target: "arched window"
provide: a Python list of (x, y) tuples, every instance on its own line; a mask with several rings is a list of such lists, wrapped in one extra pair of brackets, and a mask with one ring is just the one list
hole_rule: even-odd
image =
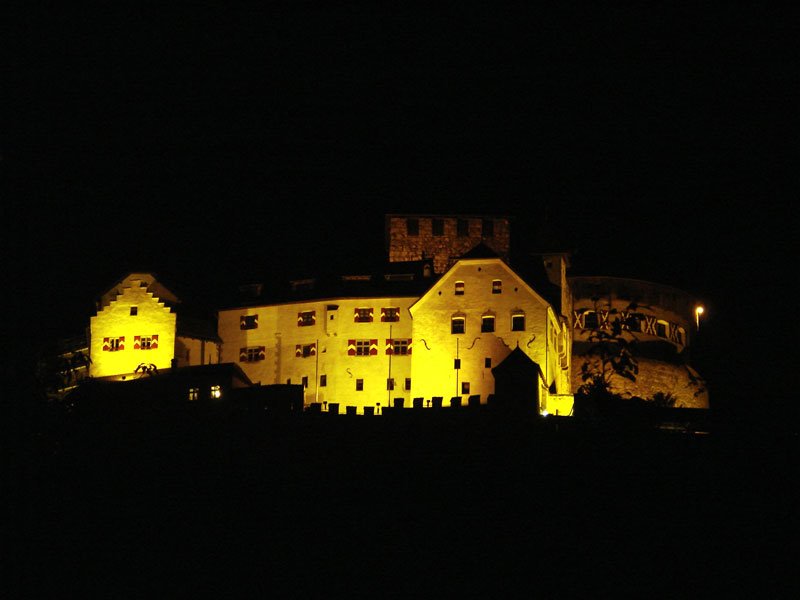
[(465, 334), (465, 316), (453, 316), (451, 319), (451, 334)]
[(525, 314), (522, 312), (516, 312), (511, 315), (511, 331), (525, 331)]

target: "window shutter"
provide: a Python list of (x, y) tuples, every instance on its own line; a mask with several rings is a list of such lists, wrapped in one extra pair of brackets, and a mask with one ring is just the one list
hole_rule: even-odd
[(103, 339), (103, 343), (102, 350), (105, 351), (109, 351), (109, 339), (108, 337), (104, 337)]
[(391, 339), (386, 339), (385, 353), (388, 355), (393, 355), (393, 340)]
[(156, 334), (152, 336), (151, 349), (157, 349), (158, 347), (158, 335)]
[(244, 347), (240, 349), (240, 353), (239, 358), (240, 362), (246, 362), (248, 357), (247, 356), (247, 349), (248, 348)]
[(119, 338), (119, 350), (124, 350), (124, 344), (125, 338), (126, 337), (122, 336), (120, 337)]
[(408, 343), (407, 354), (410, 355), (412, 354), (412, 339), (408, 339)]
[(348, 342), (348, 347), (347, 352), (348, 356), (354, 356), (356, 355), (356, 351), (355, 344), (356, 340), (354, 339), (349, 339)]
[(378, 354), (378, 340), (376, 339), (371, 339), (370, 342), (370, 356), (373, 356)]
[(296, 357), (301, 357), (302, 355), (302, 345), (298, 344), (296, 346)]
[(134, 336), (134, 348), (135, 350), (139, 350), (140, 348), (140, 336)]
[(579, 328), (582, 329), (584, 328), (584, 318), (583, 320), (584, 314), (577, 310), (573, 310), (574, 322), (574, 328), (577, 329)]

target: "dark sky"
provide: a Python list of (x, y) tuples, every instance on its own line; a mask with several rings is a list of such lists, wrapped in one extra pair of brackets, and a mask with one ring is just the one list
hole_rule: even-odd
[[(352, 3), (345, 7), (298, 1), (247, 4), (246, 8), (211, 2), (168, 8), (140, 3), (112, 3), (98, 10), (28, 7), (8, 20), (12, 50), (3, 88), (7, 123), (0, 134), (7, 257), (42, 337), (71, 331), (89, 316), (81, 313), (104, 285), (131, 268), (150, 268), (204, 287), (253, 277), (279, 266), (286, 271), (382, 251), (385, 212), (500, 213), (515, 216), (515, 245), (520, 254), (534, 245), (543, 218), (566, 225), (559, 242), (575, 251), (575, 272), (630, 276), (676, 285), (700, 296), (710, 306), (701, 361), (717, 387), (743, 404), (753, 393), (781, 396), (789, 383), (796, 324), (787, 317), (797, 199), (798, 13), (770, 5), (727, 3), (681, 10), (669, 4), (621, 2), (599, 8), (592, 3), (560, 2), (546, 10), (533, 3)], [(756, 360), (739, 351), (743, 344), (756, 348)]]

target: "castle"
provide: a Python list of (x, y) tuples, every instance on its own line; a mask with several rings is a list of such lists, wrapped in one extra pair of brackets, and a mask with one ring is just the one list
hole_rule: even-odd
[[(186, 378), (185, 400), (221, 399), (230, 387), (254, 387), (281, 384), (302, 385), (303, 405), (335, 412), (374, 414), (387, 406), (430, 408), (445, 403), (479, 405), (511, 394), (511, 386), (542, 414), (571, 415), (574, 393), (582, 382), (582, 367), (592, 352), (592, 332), (609, 330), (617, 314), (625, 316), (623, 336), (636, 340), (642, 349), (636, 381), (614, 381), (616, 392), (644, 398), (669, 393), (678, 407), (708, 408), (708, 392), (686, 359), (694, 331), (695, 301), (686, 293), (667, 286), (627, 279), (569, 276), (569, 254), (546, 251), (513, 268), (510, 264), (512, 218), (486, 215), (385, 215), (386, 262), (373, 270), (276, 282), (248, 282), (216, 312), (216, 324), (191, 317), (183, 310), (185, 303), (152, 273), (129, 273), (101, 295), (82, 346), (91, 360), (82, 373), (103, 381), (130, 381), (150, 372), (206, 372), (205, 378)], [(215, 384), (212, 365), (228, 365), (227, 374)]]

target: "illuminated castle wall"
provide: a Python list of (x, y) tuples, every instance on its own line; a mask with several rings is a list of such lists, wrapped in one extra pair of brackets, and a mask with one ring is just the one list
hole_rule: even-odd
[(175, 312), (182, 302), (150, 273), (131, 273), (103, 295), (90, 322), (89, 342), (92, 377), (125, 379), (143, 362), (159, 368), (234, 362), (254, 384), (302, 384), (305, 403), (354, 408), (359, 413), (392, 404), (399, 398), (407, 408), (420, 401), (429, 406), (433, 398), (476, 398), (484, 404), (496, 390), (493, 370), (518, 348), (539, 369), (537, 401), (542, 412), (570, 414), (573, 394), (581, 384), (580, 366), (586, 358), (588, 330), (603, 326), (612, 310), (624, 310), (635, 300), (638, 326), (625, 334), (638, 339), (643, 350), (637, 382), (618, 382), (616, 391), (649, 399), (655, 392), (668, 392), (677, 397), (676, 406), (708, 408), (708, 394), (685, 359), (693, 332), (691, 297), (668, 286), (610, 278), (568, 277), (569, 256), (553, 252), (529, 260), (543, 276), (534, 283), (509, 266), (510, 222), (506, 217), (407, 215), (386, 215), (386, 243), (390, 272), (340, 276), (333, 289), (314, 279), (293, 282), (289, 295), (277, 299), (266, 282), (252, 286), (257, 293), (218, 310), (215, 332), (191, 333)]
[(608, 330), (609, 319), (623, 317), (626, 322), (622, 335), (629, 340), (636, 340), (639, 371), (635, 382), (621, 377), (612, 377), (612, 391), (623, 395), (649, 398), (659, 392), (672, 394), (676, 399), (675, 405), (690, 408), (709, 408), (709, 394), (700, 376), (687, 362), (688, 350), (696, 328), (695, 315), (696, 301), (686, 293), (669, 286), (644, 281), (610, 277), (570, 277), (569, 281), (574, 300), (573, 313), (573, 391), (581, 385), (581, 365), (591, 357), (587, 354), (593, 344), (588, 339), (591, 331), (599, 327)]
[(90, 376), (98, 378), (112, 377), (124, 379), (132, 376), (140, 365), (153, 366), (160, 371), (173, 366), (191, 366), (219, 362), (219, 343), (211, 336), (192, 335), (180, 331), (175, 308), (180, 303), (179, 299), (150, 273), (130, 273), (102, 295), (97, 305), (97, 313), (90, 318), (89, 334)]

